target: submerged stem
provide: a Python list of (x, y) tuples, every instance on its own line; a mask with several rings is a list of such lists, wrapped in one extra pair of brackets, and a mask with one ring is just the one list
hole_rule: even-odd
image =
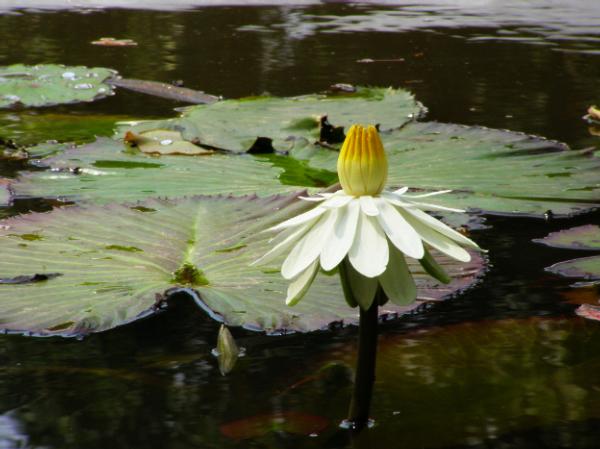
[(369, 415), (375, 375), (378, 329), (378, 306), (380, 297), (385, 294), (379, 286), (375, 299), (369, 309), (365, 311), (360, 307), (360, 322), (359, 327), (358, 350), (354, 388), (346, 423), (348, 428), (358, 432), (365, 428), (369, 422)]

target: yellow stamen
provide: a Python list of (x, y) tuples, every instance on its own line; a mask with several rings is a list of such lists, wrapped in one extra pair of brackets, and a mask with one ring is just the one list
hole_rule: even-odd
[(346, 194), (354, 196), (377, 195), (382, 191), (387, 179), (388, 165), (383, 146), (376, 128), (370, 124), (367, 128), (360, 125), (351, 125), (339, 155), (337, 166), (338, 174), (342, 188)]

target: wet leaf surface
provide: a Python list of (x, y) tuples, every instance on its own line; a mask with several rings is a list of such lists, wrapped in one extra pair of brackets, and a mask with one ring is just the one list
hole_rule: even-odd
[(124, 143), (108, 139), (100, 139), (94, 143), (68, 150), (56, 156), (38, 161), (41, 166), (52, 167), (49, 171), (23, 172), (15, 184), (15, 194), (22, 197), (40, 197), (70, 200), (85, 200), (104, 203), (141, 200), (150, 197), (180, 197), (197, 194), (223, 194), (242, 195), (255, 193), (263, 196), (275, 193), (291, 192), (298, 187), (282, 184), (280, 179), (288, 169), (277, 168), (271, 161), (257, 159), (249, 155), (232, 156), (217, 154), (199, 157), (168, 156), (154, 157), (129, 148)]
[(214, 151), (206, 149), (187, 141), (183, 140), (180, 132), (169, 130), (153, 130), (136, 134), (132, 132), (127, 132), (123, 140), (131, 146), (139, 148), (140, 151), (147, 154), (162, 155), (186, 155), (190, 156), (197, 155), (208, 155), (214, 153)]
[(354, 123), (360, 123), (367, 117), (383, 129), (396, 128), (412, 120), (424, 111), (408, 91), (383, 88), (358, 87), (355, 92), (342, 92), (338, 91), (326, 94), (314, 94), (288, 98), (266, 97), (253, 97), (220, 101), (210, 105), (188, 107), (181, 117), (175, 119), (143, 122), (133, 127), (122, 126), (119, 132), (124, 133), (128, 130), (139, 132), (154, 129), (175, 129), (181, 131), (186, 140), (194, 141), (207, 146), (235, 152), (246, 152), (252, 149), (260, 138), (269, 140), (272, 150), (287, 151), (298, 145), (297, 140), (302, 145), (319, 141), (321, 134), (321, 118), (326, 117), (333, 126), (347, 128)]
[[(135, 205), (122, 205), (66, 207), (45, 213), (34, 213), (0, 221), (0, 278), (8, 279), (33, 273), (62, 273), (58, 277), (35, 283), (0, 285), (0, 329), (42, 335), (78, 336), (105, 330), (157, 313), (175, 295), (194, 301), (212, 317), (227, 324), (275, 333), (321, 329), (334, 322), (353, 323), (357, 321), (357, 310), (347, 307), (336, 276), (320, 275), (303, 301), (292, 309), (283, 302), (288, 283), (279, 274), (280, 259), (267, 267), (253, 267), (249, 264), (268, 251), (270, 235), (259, 232), (309, 207), (306, 202), (296, 200), (296, 195), (264, 198), (196, 197), (174, 201), (151, 200)], [(446, 298), (471, 285), (481, 273), (484, 261), (475, 254), (471, 263), (459, 264), (439, 256), (439, 261), (454, 280), (450, 285), (439, 285), (413, 265), (419, 291), (417, 303), (402, 307), (388, 304), (380, 309), (381, 314), (391, 318), (417, 309), (427, 302)]]
[(48, 106), (59, 104), (83, 102), (90, 102), (112, 94), (112, 87), (104, 82), (108, 79), (116, 75), (115, 71), (103, 68), (89, 68), (81, 66), (68, 66), (47, 64), (32, 66), (18, 64), (9, 66), (0, 67), (0, 108), (5, 108), (13, 106), (35, 107)]

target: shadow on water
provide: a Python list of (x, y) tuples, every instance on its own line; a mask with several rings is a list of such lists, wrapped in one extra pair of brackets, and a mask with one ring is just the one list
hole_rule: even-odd
[[(0, 339), (0, 448), (194, 448), (342, 448), (357, 447), (596, 448), (600, 410), (598, 363), (600, 328), (574, 317), (570, 282), (544, 272), (545, 266), (580, 255), (535, 244), (530, 240), (573, 225), (600, 222), (598, 213), (569, 220), (553, 221), (488, 218), (491, 228), (473, 236), (490, 252), (491, 267), (483, 282), (453, 301), (437, 304), (420, 314), (384, 325), (374, 413), (378, 423), (365, 441), (351, 441), (336, 425), (346, 412), (355, 328), (275, 338), (233, 329), (236, 339), (248, 352), (231, 374), (223, 378), (211, 353), (219, 327), (193, 305), (181, 300), (160, 316), (79, 341), (5, 336)], [(589, 105), (597, 101), (597, 78), (600, 67), (600, 12), (596, 1), (573, 7), (564, 2), (511, 2), (511, 8), (491, 2), (434, 2), (422, 6), (356, 5), (337, 3), (304, 6), (208, 8), (181, 12), (109, 10), (87, 12), (29, 12), (0, 15), (0, 64), (53, 62), (112, 67), (125, 76), (167, 82), (180, 80), (189, 87), (231, 98), (267, 92), (288, 96), (320, 90), (337, 82), (409, 88), (429, 109), (428, 119), (516, 130), (562, 140), (575, 147), (598, 144), (580, 119)], [(97, 103), (39, 110), (39, 114), (151, 117), (172, 115), (176, 103), (123, 91)], [(127, 37), (139, 43), (135, 48), (105, 48), (88, 45), (100, 36)], [(48, 209), (51, 205), (35, 200), (17, 202), (11, 213)], [(18, 123), (29, 111), (11, 111), (0, 115)], [(3, 176), (14, 176), (18, 165), (0, 167)]]

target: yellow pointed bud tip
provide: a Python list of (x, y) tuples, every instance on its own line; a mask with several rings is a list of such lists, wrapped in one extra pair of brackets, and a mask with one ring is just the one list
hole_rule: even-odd
[(379, 134), (375, 126), (371, 125), (366, 127), (356, 124), (350, 127), (339, 154), (337, 168), (341, 186), (346, 194), (354, 196), (360, 196), (367, 195), (371, 196), (378, 195), (383, 189), (387, 179), (388, 167), (387, 160)]

